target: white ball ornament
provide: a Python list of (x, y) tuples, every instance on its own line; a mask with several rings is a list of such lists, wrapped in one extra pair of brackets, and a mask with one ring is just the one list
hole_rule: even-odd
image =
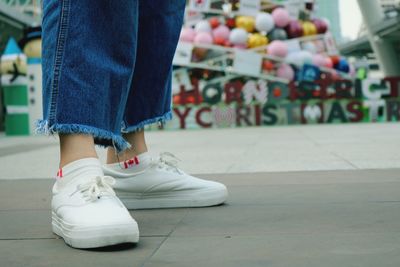
[(267, 33), (273, 29), (274, 27), (275, 26), (273, 16), (268, 13), (262, 12), (257, 15), (256, 18), (255, 26), (258, 31)]
[(247, 31), (241, 28), (236, 28), (231, 31), (229, 38), (230, 43), (234, 44), (235, 45), (242, 45), (247, 43), (248, 34)]
[(203, 32), (211, 32), (212, 30), (210, 23), (206, 20), (201, 20), (203, 21), (199, 21), (195, 26), (195, 31), (196, 33)]
[(312, 64), (313, 60), (313, 54), (311, 52), (303, 50), (304, 51), (299, 52), (300, 54), (300, 56), (302, 64)]

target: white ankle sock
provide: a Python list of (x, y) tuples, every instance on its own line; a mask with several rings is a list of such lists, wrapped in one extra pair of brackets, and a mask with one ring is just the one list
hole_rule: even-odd
[(117, 171), (123, 173), (135, 173), (140, 172), (146, 169), (151, 160), (151, 158), (148, 152), (144, 152), (128, 160), (122, 162), (110, 164), (107, 164), (106, 167), (112, 170)]
[(98, 158), (85, 158), (78, 160), (74, 161), (66, 165), (62, 168), (60, 168), (57, 174), (57, 181), (56, 183), (58, 188), (62, 187), (74, 180), (81, 180), (83, 181), (98, 176), (103, 176), (104, 174), (102, 168), (101, 163)]

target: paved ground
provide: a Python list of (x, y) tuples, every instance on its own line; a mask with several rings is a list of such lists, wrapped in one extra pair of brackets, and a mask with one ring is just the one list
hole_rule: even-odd
[[(141, 242), (135, 246), (127, 245), (95, 250), (76, 250), (65, 245), (63, 241), (52, 234), (50, 227), (50, 188), (53, 182), (50, 178), (57, 168), (57, 151), (56, 140), (45, 138), (0, 138), (0, 266), (198, 266), (294, 266), (298, 267), (345, 266), (400, 266), (400, 124), (365, 124), (359, 125), (332, 125), (328, 126), (259, 128), (206, 131), (151, 133), (148, 140), (153, 151), (171, 150), (185, 160), (181, 165), (205, 178), (218, 180), (228, 185), (230, 196), (228, 203), (222, 206), (209, 208), (132, 211), (141, 229)], [(104, 150), (99, 150), (100, 156), (104, 158)]]
[[(363, 124), (304, 126), (265, 127), (234, 129), (150, 132), (148, 136), (149, 149), (154, 152), (171, 151), (183, 160), (180, 164), (187, 172), (200, 174), (215, 173), (270, 172), (316, 170), (335, 170), (400, 168), (400, 123), (390, 123), (386, 124)], [(34, 137), (4, 138), (0, 137), (0, 179), (26, 179), (52, 177), (57, 172), (58, 158), (57, 138), (53, 137)], [(98, 149), (99, 155), (104, 161), (105, 155), (105, 149)]]

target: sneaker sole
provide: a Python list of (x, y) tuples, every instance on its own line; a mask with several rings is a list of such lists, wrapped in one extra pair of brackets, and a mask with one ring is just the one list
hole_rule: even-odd
[(52, 229), (55, 234), (63, 238), (65, 242), (72, 247), (77, 248), (95, 248), (127, 243), (137, 243), (139, 240), (139, 231), (136, 221), (135, 223), (115, 225), (94, 227), (72, 227), (61, 219), (53, 212), (52, 215)]
[(185, 191), (177, 191), (165, 193), (141, 194), (132, 194), (125, 192), (115, 190), (118, 196), (127, 209), (146, 209), (169, 208), (198, 207), (203, 207), (219, 205), (223, 203), (227, 200), (228, 194), (227, 190), (218, 189), (218, 190)]

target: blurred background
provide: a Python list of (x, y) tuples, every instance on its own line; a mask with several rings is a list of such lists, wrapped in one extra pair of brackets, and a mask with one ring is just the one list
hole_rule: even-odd
[[(400, 120), (399, 88), (400, 64), (400, 28), (399, 20), (400, 0), (287, 0), (263, 1), (194, 0), (187, 2), (185, 21), (174, 61), (173, 82), (173, 108), (176, 118), (162, 128), (171, 129), (232, 128), (251, 126), (361, 122), (384, 122)], [(37, 0), (0, 0), (1, 95), (0, 100), (0, 131), (7, 136), (18, 135), (33, 135), (36, 121), (41, 117), (41, 58), (40, 41), (41, 3)]]
[[(164, 125), (149, 125), (149, 141), (158, 150), (174, 150), (189, 161), (184, 167), (193, 172), (210, 172), (272, 171), (400, 167), (400, 156), (397, 148), (400, 116), (399, 82), (400, 78), (400, 0), (189, 0), (187, 4), (184, 23), (173, 63), (172, 94), (173, 120)], [(0, 165), (6, 167), (22, 157), (32, 157), (38, 150), (56, 166), (57, 162), (56, 140), (35, 136), (35, 122), (42, 117), (41, 58), (41, 2), (36, 0), (0, 0), (0, 59), (1, 73), (0, 108)], [(35, 164), (42, 169), (35, 177), (48, 177), (49, 173), (38, 156)], [(8, 175), (25, 178), (25, 172), (16, 175), (15, 171)], [(27, 150), (33, 153), (21, 153)]]

